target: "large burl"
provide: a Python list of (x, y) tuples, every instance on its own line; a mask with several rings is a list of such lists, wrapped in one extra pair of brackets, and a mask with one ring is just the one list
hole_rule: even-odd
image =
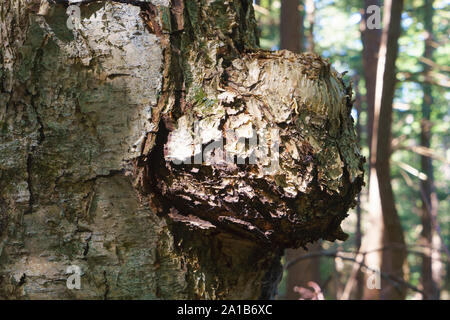
[(321, 238), (332, 241), (348, 238), (340, 226), (363, 183), (362, 158), (359, 152), (351, 115), (352, 99), (351, 85), (345, 85), (340, 74), (331, 68), (329, 62), (313, 54), (294, 54), (287, 51), (273, 52), (256, 51), (234, 60), (226, 67), (219, 66), (206, 75), (204, 70), (194, 70), (193, 79), (199, 79), (192, 84), (186, 95), (166, 108), (174, 111), (165, 116), (155, 140), (155, 146), (147, 158), (146, 185), (155, 195), (151, 201), (157, 201), (161, 213), (168, 212), (171, 218), (194, 228), (211, 229), (281, 248), (301, 246)]

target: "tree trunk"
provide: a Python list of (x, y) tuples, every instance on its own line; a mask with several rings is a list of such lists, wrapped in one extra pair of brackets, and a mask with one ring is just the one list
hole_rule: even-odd
[[(367, 140), (370, 152), (372, 138), (374, 110), (375, 96), (377, 72), (378, 54), (381, 38), (381, 30), (375, 28), (370, 30), (367, 26), (368, 15), (368, 7), (375, 5), (379, 7), (381, 6), (379, 0), (364, 0), (364, 13), (362, 14), (362, 18), (360, 26), (361, 36), (363, 47), (362, 53), (364, 74), (366, 92), (367, 120)], [(369, 162), (369, 167), (372, 165)]]
[(314, 30), (315, 20), (315, 5), (314, 0), (306, 0), (305, 2), (306, 20), (308, 21), (307, 42), (307, 51), (311, 52), (315, 52)]
[[(398, 54), (398, 41), (401, 31), (401, 16), (403, 8), (403, 0), (390, 0), (385, 2), (382, 39), (380, 45), (377, 73), (373, 130), (372, 136), (370, 180), (369, 203), (369, 209), (374, 220), (371, 224), (372, 229), (376, 228), (382, 238), (369, 244), (377, 247), (363, 248), (367, 251), (374, 250), (381, 250), (367, 256), (369, 266), (380, 266), (383, 273), (393, 277), (403, 278), (403, 269), (406, 258), (406, 250), (402, 227), (396, 210), (390, 175), (391, 135), (392, 113), (392, 105), (394, 97), (396, 78), (395, 62)], [(397, 299), (404, 299), (406, 294), (406, 288), (397, 286), (383, 278), (381, 282), (381, 290), (371, 290), (367, 288), (366, 298)], [(381, 251), (381, 256), (377, 253)]]
[(289, 50), (293, 52), (300, 53), (303, 49), (303, 14), (299, 11), (300, 0), (286, 0), (281, 2), (280, 29), (280, 48), (283, 49)]
[[(368, 8), (373, 5), (380, 6), (380, 0), (364, 0), (364, 12), (362, 12), (362, 19), (360, 24), (361, 38), (363, 46), (362, 57), (366, 94), (365, 96), (367, 117), (367, 143), (369, 147), (369, 173), (372, 173), (371, 168), (375, 165), (371, 161), (376, 158), (372, 156), (371, 146), (373, 127), (376, 81), (377, 75), (378, 54), (381, 38), (381, 30), (375, 28), (370, 30), (367, 26), (367, 22), (369, 17)], [(381, 240), (382, 226), (382, 217), (379, 213), (381, 208), (375, 209), (372, 203), (367, 214), (367, 219), (370, 226), (364, 235), (364, 247), (376, 249), (382, 246)], [(379, 253), (373, 253), (366, 256), (366, 262), (373, 266), (380, 266), (381, 262)], [(365, 299), (379, 299), (378, 291), (374, 290), (365, 290), (363, 295)], [(366, 288), (367, 277), (358, 276), (358, 288)], [(370, 188), (370, 181), (368, 191), (375, 191), (374, 187)], [(376, 196), (376, 192), (372, 195), (372, 199)], [(371, 175), (369, 174), (369, 180)]]
[[(354, 297), (355, 300), (362, 300), (364, 291), (364, 275), (361, 271), (360, 265), (357, 266), (355, 265), (350, 278), (346, 284), (346, 289), (348, 285), (350, 292), (347, 293), (349, 298), (354, 284), (355, 284)], [(360, 79), (359, 75), (354, 77), (355, 89), (355, 107), (358, 115), (356, 122), (356, 132), (359, 144), (361, 141), (361, 124), (362, 102), (362, 98), (361, 94), (359, 90)], [(363, 235), (362, 232), (362, 217), (361, 198), (361, 194), (358, 194), (357, 199), (356, 213), (357, 217), (355, 229), (355, 249), (359, 252), (361, 249)]]
[[(321, 238), (332, 241), (346, 238), (340, 226), (362, 185), (362, 164), (351, 119), (351, 91), (327, 62), (314, 55), (298, 55), (284, 51), (273, 53), (257, 50), (256, 28), (251, 2), (238, 0), (219, 2), (169, 0), (81, 2), (79, 20), (76, 15), (77, 9), (61, 1), (57, 5), (38, 0), (1, 1), (0, 8), (0, 223), (0, 297), (6, 299), (133, 299), (253, 299), (274, 297), (281, 272), (280, 257), (285, 248), (302, 246)], [(71, 290), (66, 284), (72, 264), (81, 269), (81, 288)], [(223, 136), (226, 142), (223, 149), (209, 147)], [(241, 143), (241, 136), (259, 144)], [(68, 23), (66, 9), (76, 17)]]
[[(435, 221), (437, 221), (437, 206), (438, 202), (434, 184), (434, 179), (432, 158), (422, 155), (421, 158), (421, 164), (422, 172), (426, 174), (427, 178), (425, 181), (421, 181), (422, 208), (421, 213), (422, 226), (421, 239), (426, 251), (422, 256), (422, 276), (421, 280), (424, 292), (426, 293), (425, 299), (434, 299), (439, 300), (440, 292), (439, 288), (440, 270), (439, 251), (441, 247), (439, 235), (435, 231)], [(430, 65), (424, 63), (425, 82), (422, 83), (423, 94), (422, 107), (421, 138), (421, 147), (430, 148), (431, 134), (431, 123), (430, 119), (431, 107), (433, 103), (432, 92), (432, 88), (429, 82), (431, 69)], [(429, 61), (433, 61), (433, 55), (434, 47), (432, 46), (433, 36), (433, 16), (434, 12), (433, 5), (433, 0), (425, 0), (424, 17), (424, 25), (426, 32), (424, 58)]]

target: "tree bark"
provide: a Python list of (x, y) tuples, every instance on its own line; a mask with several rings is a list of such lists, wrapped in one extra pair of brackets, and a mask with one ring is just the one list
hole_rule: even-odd
[(280, 29), (280, 48), (283, 49), (289, 50), (293, 52), (300, 53), (303, 49), (303, 15), (299, 9), (300, 1), (298, 0), (286, 0), (281, 2)]
[[(367, 140), (370, 152), (372, 137), (373, 126), (374, 108), (377, 72), (378, 55), (381, 38), (381, 30), (375, 28), (370, 30), (367, 26), (368, 15), (367, 8), (370, 6), (375, 5), (380, 7), (381, 5), (379, 0), (364, 0), (364, 9), (360, 26), (361, 36), (363, 47), (362, 55), (363, 61), (364, 76), (366, 92), (367, 120)], [(370, 162), (368, 166), (371, 166)]]
[[(439, 300), (440, 292), (439, 288), (440, 272), (439, 250), (441, 247), (439, 235), (435, 232), (435, 221), (437, 221), (437, 206), (438, 202), (434, 184), (434, 178), (432, 158), (422, 155), (421, 158), (421, 166), (422, 172), (426, 174), (427, 179), (421, 182), (421, 193), (422, 203), (421, 218), (422, 224), (421, 241), (427, 251), (422, 255), (422, 265), (421, 282), (426, 295), (423, 299), (434, 299)], [(422, 109), (421, 134), (420, 138), (421, 146), (430, 148), (431, 134), (431, 130), (432, 126), (430, 117), (432, 103), (433, 105), (432, 87), (428, 80), (430, 79), (431, 66), (424, 64), (424, 72), (426, 81), (422, 85), (423, 92)], [(424, 25), (426, 32), (424, 58), (432, 62), (434, 47), (432, 46), (433, 36), (433, 16), (434, 12), (433, 5), (434, 0), (425, 0), (424, 17)]]
[[(0, 298), (8, 299), (253, 299), (274, 297), (281, 272), (280, 257), (285, 248), (302, 246), (321, 238), (332, 241), (346, 238), (340, 226), (362, 185), (362, 163), (351, 118), (351, 88), (345, 86), (340, 75), (318, 56), (258, 50), (253, 9), (250, 1), (207, 2), (202, 0), (102, 1), (84, 1), (80, 4), (81, 16), (75, 28), (68, 29), (65, 0), (54, 4), (43, 1), (3, 1), (0, 5), (0, 129)], [(177, 162), (196, 156), (221, 134), (226, 138), (225, 153), (245, 163), (217, 161), (207, 157), (199, 163), (190, 164)], [(280, 149), (271, 149), (265, 158), (261, 148), (241, 146), (229, 129), (253, 139), (250, 128), (256, 128), (260, 141)], [(66, 286), (67, 268), (72, 264), (81, 268), (81, 288), (72, 290)], [(261, 155), (256, 165), (248, 162), (255, 154)]]
[[(360, 26), (361, 38), (363, 46), (362, 57), (366, 94), (365, 96), (367, 117), (367, 143), (369, 147), (369, 173), (368, 180), (372, 177), (371, 169), (374, 165), (371, 160), (376, 158), (372, 156), (372, 148), (371, 150), (373, 128), (375, 96), (377, 74), (378, 56), (381, 38), (381, 29), (368, 29), (367, 24), (369, 16), (368, 11), (368, 7), (372, 5), (381, 6), (379, 0), (364, 0), (364, 12), (362, 12), (362, 18)], [(382, 246), (381, 240), (382, 226), (382, 217), (380, 213), (381, 208), (374, 208), (373, 202), (369, 204), (368, 219), (370, 227), (364, 235), (364, 246), (376, 249)], [(368, 277), (360, 276), (358, 279), (358, 287), (363, 289), (363, 297), (366, 299), (379, 299), (378, 291), (372, 290), (364, 290)], [(379, 253), (375, 253), (367, 256), (366, 260), (368, 264), (379, 267), (381, 263)], [(368, 192), (373, 191), (372, 199), (377, 196), (374, 187), (371, 188), (369, 183)]]
[[(372, 231), (377, 231), (380, 236), (379, 241), (370, 242), (371, 248), (364, 247), (365, 251), (383, 248), (381, 256), (376, 253), (367, 254), (369, 266), (380, 266), (381, 271), (395, 277), (404, 278), (403, 268), (406, 260), (406, 249), (402, 226), (396, 210), (390, 175), (391, 135), (392, 113), (392, 105), (394, 97), (396, 78), (395, 62), (398, 54), (398, 41), (401, 31), (401, 17), (403, 6), (403, 0), (389, 0), (384, 3), (383, 30), (378, 59), (373, 130), (371, 146), (371, 161), (369, 193), (369, 208), (372, 217), (371, 226)], [(406, 294), (406, 287), (393, 287), (392, 283), (382, 279), (381, 284), (381, 290), (366, 288), (365, 298), (396, 299), (404, 299)]]
[[(364, 292), (364, 275), (361, 271), (360, 266), (355, 266), (353, 267), (358, 270), (353, 271), (355, 274), (350, 277), (346, 284), (346, 289), (348, 285), (350, 292), (345, 292), (349, 298), (355, 283), (354, 296), (355, 300), (362, 300)], [(356, 132), (359, 144), (361, 141), (361, 124), (362, 102), (362, 97), (359, 88), (360, 79), (359, 75), (354, 77), (355, 89), (355, 107), (358, 115), (356, 122)], [(357, 196), (356, 215), (355, 238), (355, 249), (359, 252), (361, 249), (363, 235), (362, 230), (362, 217), (361, 198), (361, 194), (358, 194)]]
[(310, 52), (315, 52), (314, 30), (315, 20), (315, 5), (314, 0), (305, 0), (306, 21), (307, 20), (308, 21), (307, 42), (307, 51)]

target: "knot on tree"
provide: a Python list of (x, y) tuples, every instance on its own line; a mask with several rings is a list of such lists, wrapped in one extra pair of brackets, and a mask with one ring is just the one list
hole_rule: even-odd
[(363, 183), (363, 158), (360, 154), (350, 114), (352, 89), (343, 82), (341, 75), (331, 68), (329, 62), (313, 54), (294, 54), (287, 51), (273, 52), (255, 51), (226, 63), (220, 63), (200, 81), (191, 83), (182, 99), (168, 99), (167, 113), (156, 137), (156, 143), (147, 162), (147, 186), (157, 197), (152, 198), (163, 206), (173, 220), (210, 232), (224, 232), (281, 248), (301, 246), (321, 238), (332, 241), (347, 239), (340, 226)]

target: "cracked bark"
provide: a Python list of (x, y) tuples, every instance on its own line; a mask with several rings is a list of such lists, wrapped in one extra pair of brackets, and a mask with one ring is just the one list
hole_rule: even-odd
[[(350, 115), (351, 89), (326, 61), (314, 55), (297, 55), (287, 52), (266, 52), (257, 49), (256, 29), (251, 1), (172, 1), (170, 7), (168, 1), (84, 1), (81, 5), (81, 24), (78, 30), (67, 29), (66, 1), (49, 2), (48, 7), (41, 7), (41, 1), (21, 0), (0, 3), (0, 78), (0, 297), (7, 299), (138, 299), (253, 299), (274, 297), (281, 272), (280, 256), (284, 248), (301, 246), (321, 238), (332, 241), (346, 238), (339, 226), (362, 184), (362, 164)], [(207, 137), (223, 132), (227, 142), (234, 141), (226, 129), (248, 132), (252, 127), (263, 135), (276, 129), (280, 133), (279, 166), (268, 172), (266, 164), (248, 164), (253, 150), (238, 144), (225, 144), (226, 152), (237, 159), (247, 159), (243, 165), (226, 165), (207, 162), (176, 165), (166, 157), (180, 154), (170, 152), (193, 149), (194, 128), (197, 123), (202, 129), (200, 145), (215, 141)], [(76, 264), (82, 269), (81, 290), (68, 290), (66, 268)]]

